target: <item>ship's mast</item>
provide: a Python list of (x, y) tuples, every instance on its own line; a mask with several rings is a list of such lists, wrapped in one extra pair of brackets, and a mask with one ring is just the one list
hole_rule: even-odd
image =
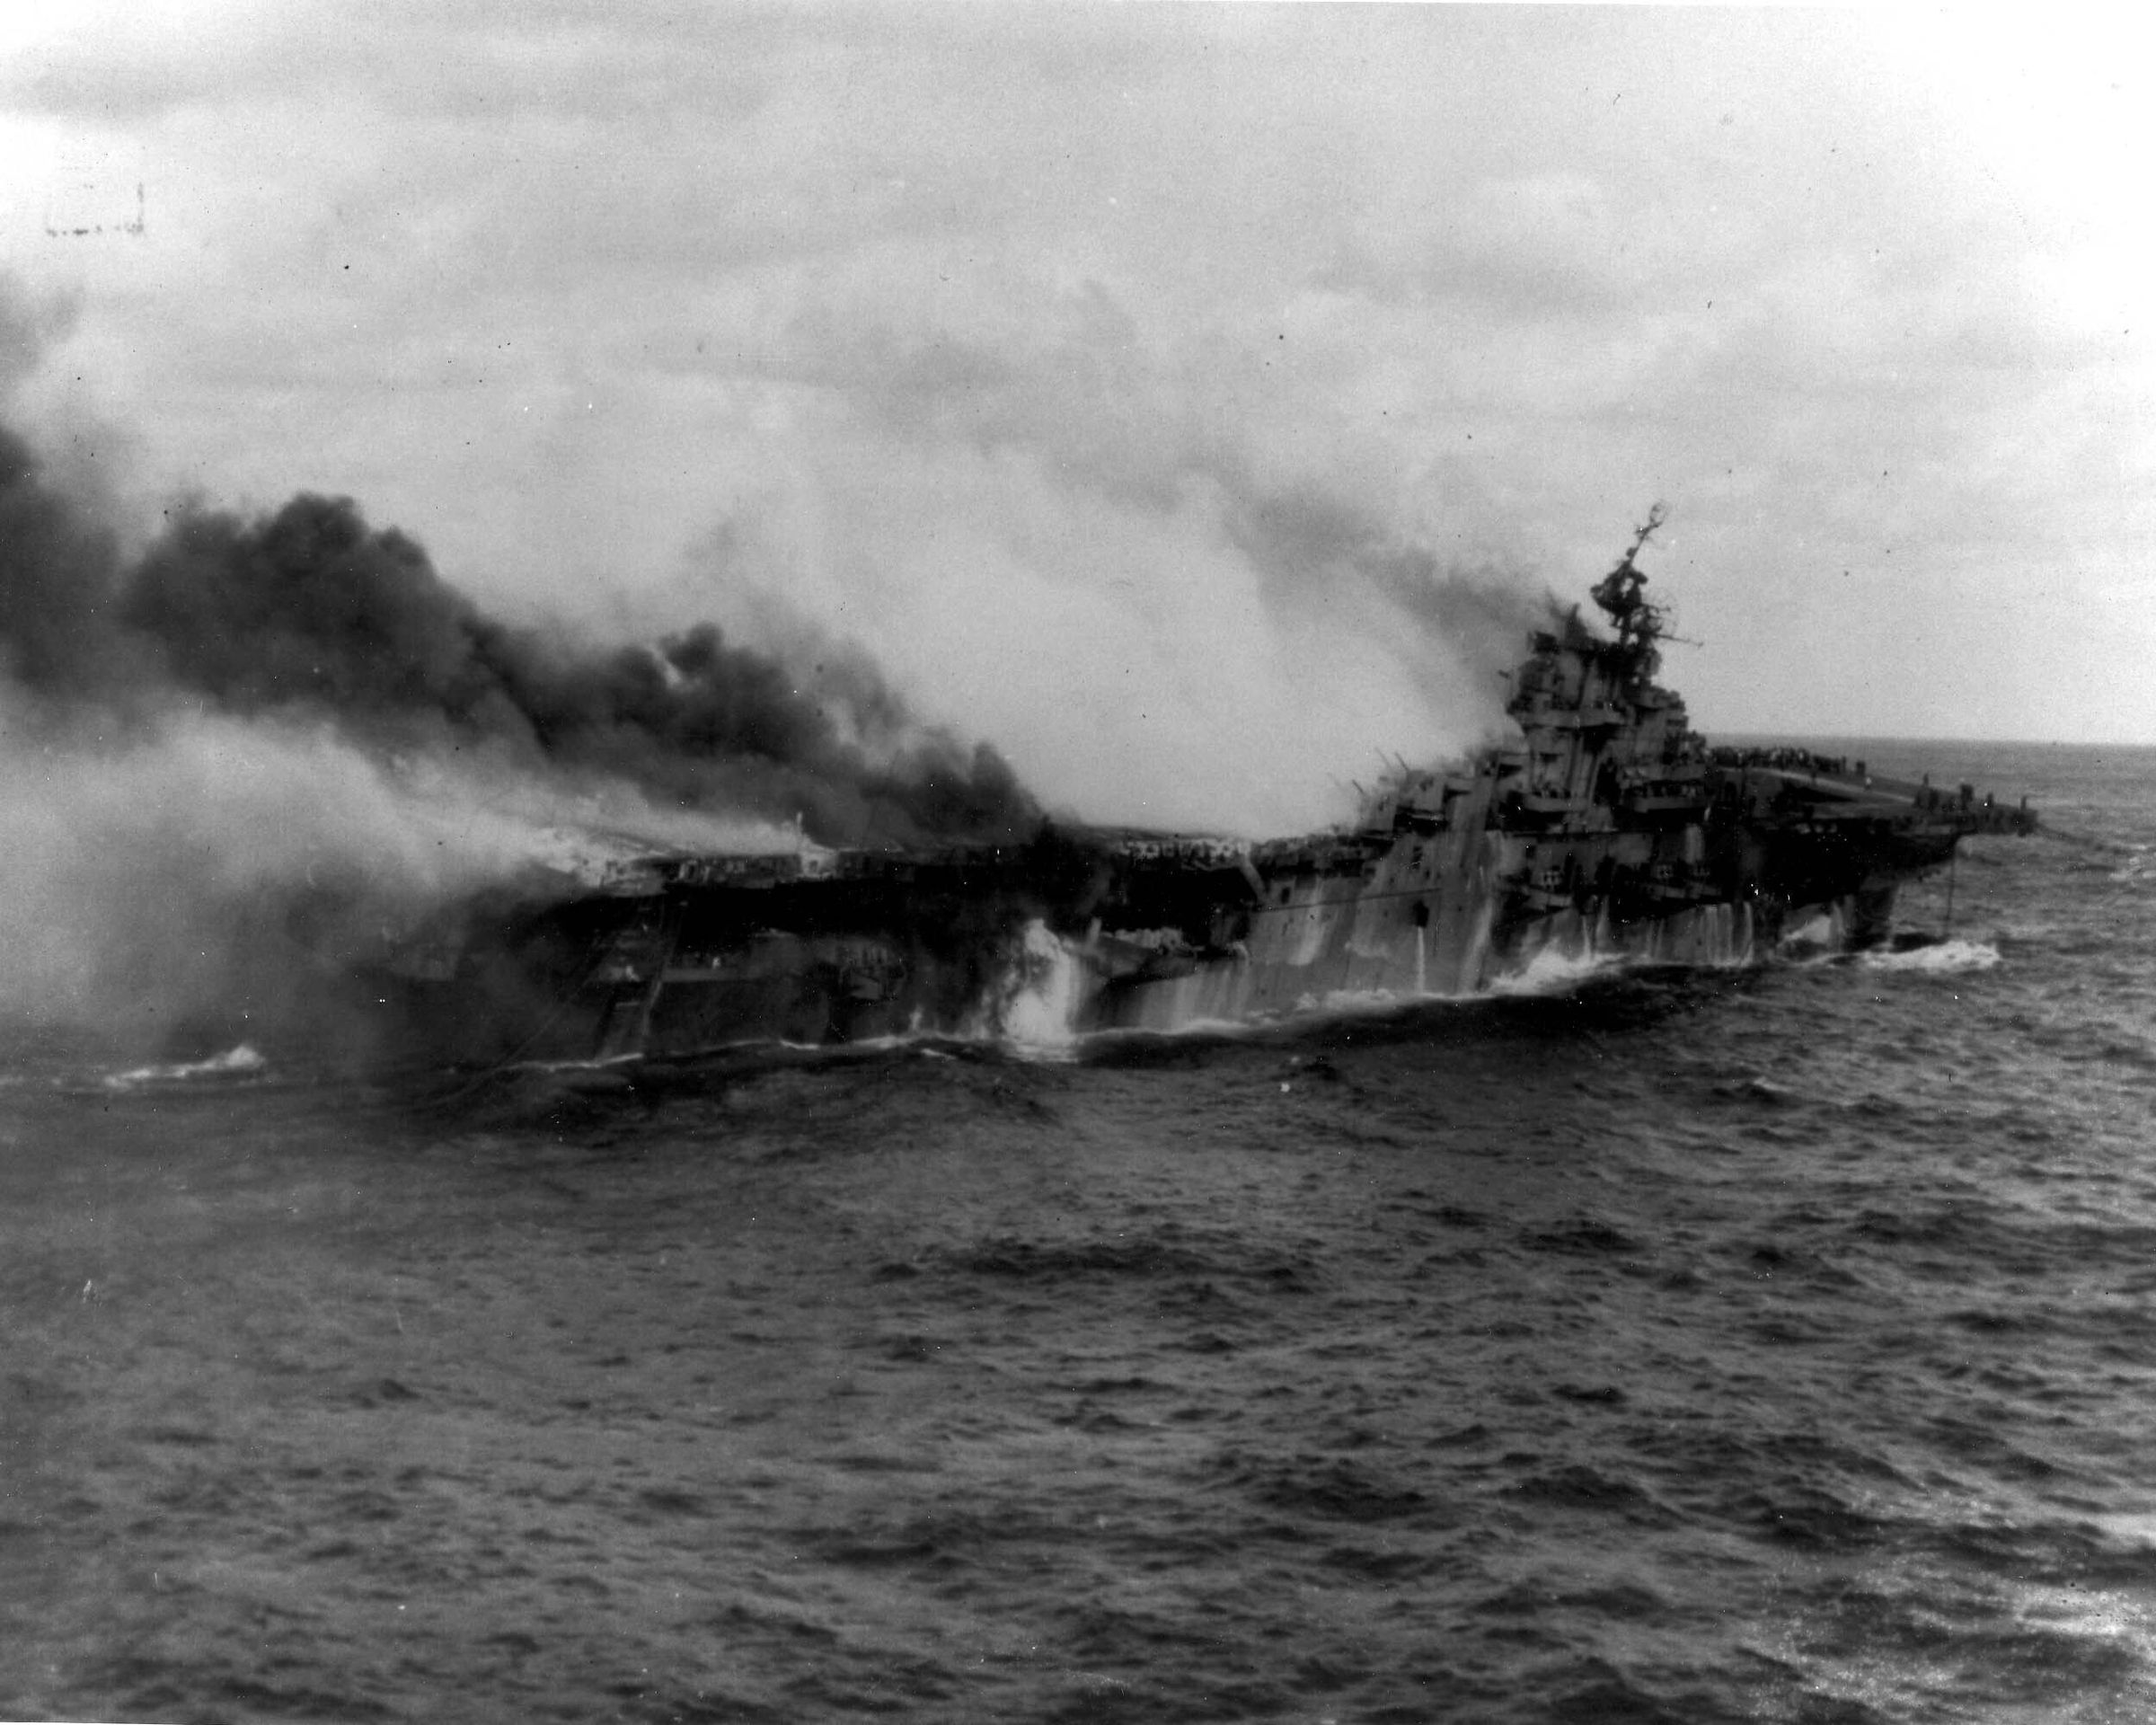
[(1661, 609), (1645, 599), (1643, 590), (1647, 579), (1636, 566), (1636, 556), (1666, 518), (1666, 505), (1657, 501), (1650, 509), (1647, 521), (1636, 529), (1635, 539), (1619, 564), (1591, 590), (1591, 596), (1617, 630), (1618, 650), (1634, 662), (1641, 675), (1652, 677), (1660, 659), (1654, 644), (1663, 636), (1665, 616)]

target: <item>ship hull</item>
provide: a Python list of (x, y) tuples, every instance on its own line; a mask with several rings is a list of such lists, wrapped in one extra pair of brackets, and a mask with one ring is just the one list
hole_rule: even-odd
[(577, 900), (496, 926), (468, 926), (462, 962), (420, 977), (391, 968), (367, 984), (413, 1056), (470, 1064), (694, 1057), (729, 1050), (849, 1045), (905, 1036), (950, 1037), (1050, 1048), (1101, 1031), (1179, 1032), (1424, 999), (1460, 998), (1565, 982), (1611, 964), (1730, 968), (1763, 959), (1790, 936), (1815, 947), (1860, 945), (1884, 933), (1894, 887), (1870, 859), (1838, 889), (1792, 901), (1748, 879), (1727, 895), (1655, 908), (1590, 893), (1552, 909), (1507, 888), (1504, 838), (1493, 834), (1452, 872), (1402, 888), (1386, 864), (1411, 857), (1412, 845), (1366, 862), (1356, 878), (1241, 868), (1196, 871), (1097, 854), (1090, 870), (1029, 856), (913, 894), (879, 883), (822, 881), (754, 892), (704, 886), (599, 905)]

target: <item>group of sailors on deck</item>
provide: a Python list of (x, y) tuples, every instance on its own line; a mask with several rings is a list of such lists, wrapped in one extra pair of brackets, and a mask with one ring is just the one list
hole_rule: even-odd
[[(1849, 776), (1852, 768), (1849, 757), (1822, 756), (1801, 747), (1742, 748), (1717, 747), (1711, 752), (1711, 759), (1719, 765), (1742, 767), (1761, 766), (1778, 769)], [(1867, 764), (1860, 760), (1854, 764), (1854, 775), (1863, 777)]]

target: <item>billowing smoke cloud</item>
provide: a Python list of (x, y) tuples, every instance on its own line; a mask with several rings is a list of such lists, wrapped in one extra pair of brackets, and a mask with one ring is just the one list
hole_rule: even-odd
[(1021, 262), (921, 278), (900, 248), (797, 285), (802, 310), (775, 314), (779, 336), (755, 343), (755, 441), (729, 443), (721, 528), (658, 615), (684, 618), (711, 606), (755, 641), (782, 639), (790, 613), (868, 636), (903, 687), (943, 687), (1055, 802), (1100, 818), (1263, 835), (1314, 828), (1352, 814), (1353, 785), (1395, 753), (1433, 760), (1506, 731), (1504, 680), (1551, 608), (1539, 570), (1576, 568), (1565, 549), (1515, 526), (1540, 505), (1495, 483), (1436, 389), (1421, 401), (1410, 348), (1396, 377), (1373, 360), (1406, 336), (1339, 318), (1330, 304), (1191, 304), (1141, 272), (1109, 280)]
[(443, 760), (393, 765), (357, 748), (326, 724), (168, 711), (101, 739), (29, 705), (19, 694), (0, 699), (1, 851), (9, 889), (0, 898), (0, 1011), (96, 1026), (129, 1046), (162, 1046), (179, 1031), (227, 1043), (338, 1005), (345, 960), (380, 958), (446, 898), (491, 889), (594, 879), (605, 864), (657, 838), (737, 849), (772, 848), (791, 836), (765, 826), (667, 814), (614, 789), (593, 785), (583, 796)]
[(1422, 651), (1444, 654), (1489, 694), (1495, 676), (1515, 666), (1529, 632), (1550, 626), (1564, 609), (1555, 596), (1513, 569), (1447, 567), (1427, 545), (1404, 540), (1340, 497), (1308, 487), (1244, 491), (1225, 519), (1228, 535), (1282, 603), (1311, 594), (1337, 592), (1345, 585), (1364, 587), (1392, 610), (1398, 621), (1418, 633)]
[[(1066, 339), (1029, 347), (1055, 320), (1018, 319), (1006, 347), (929, 343), (935, 365), (849, 348), (829, 331), (773, 358), (771, 435), (727, 456), (739, 490), (720, 505), (706, 589), (643, 615), (660, 619), (639, 642), (512, 622), (443, 579), (420, 544), (338, 498), (305, 494), (262, 514), (186, 506), (144, 543), (31, 443), (0, 431), (0, 677), (15, 689), (13, 766), (30, 746), (54, 769), (0, 787), (40, 814), (29, 873), (58, 881), (32, 945), (57, 955), (115, 932), (79, 978), (24, 963), (42, 998), (123, 996), (147, 964), (190, 998), (231, 996), (230, 965), (185, 956), (264, 951), (262, 900), (342, 907), (301, 946), (316, 952), (377, 941), (447, 896), (553, 861), (565, 829), (692, 849), (791, 844), (794, 823), (831, 844), (901, 845), (1024, 834), (1040, 813), (1001, 755), (920, 721), (899, 691), (940, 684), (1080, 815), (1265, 834), (1338, 818), (1383, 750), (1434, 755), (1501, 723), (1505, 669), (1550, 602), (1466, 531), (1468, 488), (1399, 469), (1322, 420), (1286, 441), (1253, 431), (1243, 342), (1188, 365), (1146, 343), (1105, 290), (1079, 293)], [(134, 926), (150, 897), (175, 908), (176, 935)], [(289, 844), (219, 846), (218, 833), (272, 828)], [(1407, 505), (1444, 497), (1442, 531)], [(156, 785), (184, 787), (184, 810), (146, 795)], [(834, 328), (880, 329), (870, 305)], [(51, 320), (16, 319), (33, 345)], [(878, 659), (844, 641), (866, 631)], [(729, 629), (690, 622), (720, 607)], [(97, 835), (85, 859), (67, 836)]]
[(645, 644), (605, 646), (500, 621), (444, 582), (411, 537), (371, 526), (351, 501), (305, 495), (257, 518), (200, 507), (177, 509), (145, 550), (133, 553), (80, 488), (51, 482), (28, 439), (0, 428), (0, 855), (10, 885), (0, 909), (0, 1012), (98, 1026), (127, 1046), (207, 1048), (349, 1005), (349, 960), (383, 957), (445, 902), (498, 889), (526, 894), (596, 880), (607, 863), (656, 849), (757, 851), (791, 846), (798, 829), (835, 843), (915, 843), (1017, 836), (1038, 825), (1035, 805), (996, 752), (921, 722), (859, 650), (832, 650), (805, 683), (779, 658), (733, 644), (709, 624)]
[(820, 667), (811, 693), (779, 659), (731, 644), (709, 624), (650, 644), (601, 647), (496, 620), (440, 579), (414, 539), (370, 526), (350, 500), (302, 495), (265, 517), (183, 509), (140, 558), (122, 562), (112, 533), (40, 480), (34, 454), (22, 438), (0, 430), (0, 651), (15, 683), (54, 702), (128, 712), (177, 693), (225, 714), (315, 718), (367, 743), (427, 750), (476, 748), (512, 763), (618, 776), (671, 807), (795, 818), (826, 842), (916, 842), (1021, 835), (1038, 820), (1034, 804), (995, 750), (914, 722), (904, 703), (858, 653)]

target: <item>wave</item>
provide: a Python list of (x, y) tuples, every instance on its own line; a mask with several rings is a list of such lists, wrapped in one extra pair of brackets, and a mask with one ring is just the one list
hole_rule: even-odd
[(1859, 961), (1867, 970), (1947, 973), (1990, 969), (2000, 964), (2001, 956), (1995, 943), (1955, 938), (1897, 951), (1873, 951), (1859, 955)]
[(1847, 935), (1842, 920), (1835, 912), (1823, 909), (1816, 912), (1804, 921), (1785, 930), (1777, 944), (1780, 951), (1793, 957), (1813, 952), (1833, 953), (1842, 951)]
[(2134, 844), (2126, 847), (2126, 855), (2116, 868), (2106, 871), (2107, 880), (2120, 884), (2137, 884), (2156, 873), (2156, 859), (2152, 859), (2147, 845)]
[(1553, 946), (1539, 950), (1523, 969), (1492, 978), (1486, 988), (1489, 995), (1498, 997), (1542, 996), (1569, 993), (1586, 982), (1624, 968), (1630, 961), (1626, 956), (1604, 951), (1566, 951)]
[(204, 1081), (228, 1081), (250, 1078), (268, 1070), (269, 1060), (250, 1044), (241, 1043), (221, 1053), (198, 1061), (150, 1065), (105, 1076), (101, 1082), (109, 1089), (122, 1089)]
[(579, 1058), (511, 1061), (502, 1070), (546, 1074), (573, 1074), (604, 1072), (641, 1064), (647, 1058), (641, 1051)]

